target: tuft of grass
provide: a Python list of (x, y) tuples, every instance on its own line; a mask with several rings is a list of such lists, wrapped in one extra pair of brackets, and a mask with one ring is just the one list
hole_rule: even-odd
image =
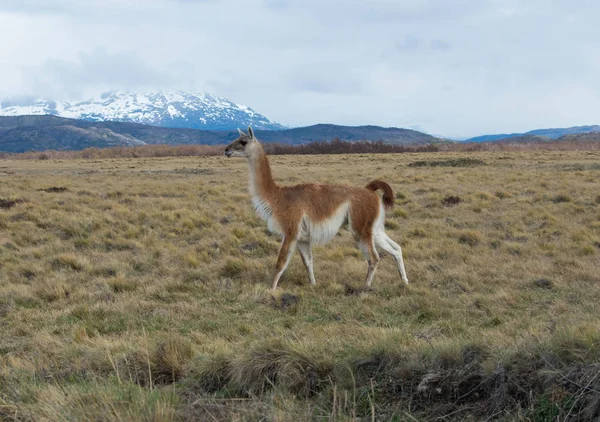
[(459, 234), (458, 237), (459, 242), (471, 246), (475, 246), (482, 242), (483, 238), (481, 234), (477, 231), (469, 230), (470, 231), (465, 231)]
[(56, 280), (50, 280), (39, 285), (35, 290), (35, 294), (42, 299), (48, 302), (51, 302), (59, 300), (68, 298), (70, 295), (70, 290), (68, 286), (64, 283)]
[(278, 341), (274, 341), (253, 349), (248, 352), (233, 358), (229, 367), (229, 376), (232, 386), (238, 390), (247, 394), (259, 394), (276, 387), (289, 391), (300, 396), (307, 397), (317, 393), (328, 383), (328, 379), (333, 375), (334, 364), (329, 358), (315, 356), (295, 345)]
[(113, 292), (117, 293), (126, 292), (130, 292), (136, 290), (138, 286), (134, 281), (125, 279), (124, 277), (115, 277), (108, 280), (107, 283), (113, 291)]
[(109, 265), (102, 265), (92, 269), (92, 274), (96, 276), (109, 278), (110, 277), (116, 277), (118, 274), (118, 269), (113, 266)]
[(229, 278), (236, 279), (240, 278), (248, 269), (246, 263), (239, 259), (228, 259), (220, 269), (220, 276)]
[(392, 213), (392, 216), (396, 218), (400, 218), (407, 219), (409, 215), (409, 213), (404, 209), (400, 208), (396, 208)]
[(193, 350), (190, 342), (179, 336), (172, 335), (167, 338), (147, 348), (137, 349), (122, 357), (116, 364), (116, 370), (125, 375), (133, 382), (142, 386), (151, 387), (157, 385), (168, 385), (174, 383), (182, 377), (186, 370), (187, 366), (193, 358)]
[(14, 300), (13, 298), (9, 296), (10, 297), (0, 298), (0, 318), (5, 316), (9, 314), (14, 307), (15, 305)]
[(393, 220), (389, 219), (386, 219), (384, 224), (385, 228), (391, 230), (395, 230), (399, 228), (401, 226)]
[(199, 390), (203, 393), (215, 393), (226, 388), (230, 381), (231, 365), (231, 359), (225, 353), (221, 352), (212, 354), (192, 363), (192, 368), (185, 381), (188, 385), (188, 388)]
[(409, 236), (417, 238), (423, 238), (427, 237), (427, 233), (425, 229), (420, 227), (417, 227), (413, 229), (408, 233)]
[(580, 256), (588, 256), (593, 255), (596, 253), (596, 249), (591, 245), (585, 245), (580, 248), (579, 253)]
[(63, 268), (70, 269), (76, 271), (82, 271), (89, 268), (89, 266), (86, 260), (81, 257), (71, 253), (67, 254), (62, 254), (56, 257), (51, 260), (51, 265), (55, 268), (59, 269)]
[(173, 336), (157, 344), (151, 356), (151, 369), (154, 375), (154, 383), (173, 383), (183, 375), (186, 365), (189, 362), (193, 355), (191, 344), (186, 340), (180, 337)]

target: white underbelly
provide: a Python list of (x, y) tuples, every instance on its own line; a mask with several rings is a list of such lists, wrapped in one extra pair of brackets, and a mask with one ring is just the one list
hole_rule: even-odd
[[(334, 213), (328, 218), (318, 222), (313, 222), (306, 214), (302, 218), (298, 230), (297, 240), (314, 244), (323, 244), (328, 242), (335, 237), (343, 223), (347, 220), (349, 211), (349, 203), (344, 203), (334, 211)], [(251, 199), (258, 215), (265, 221), (270, 232), (283, 235), (282, 227), (275, 217), (271, 205), (256, 196)]]
[(344, 203), (328, 218), (319, 222), (313, 222), (309, 217), (305, 215), (300, 223), (298, 240), (305, 242), (309, 242), (313, 244), (323, 244), (328, 242), (333, 239), (348, 216), (349, 205), (348, 203)]

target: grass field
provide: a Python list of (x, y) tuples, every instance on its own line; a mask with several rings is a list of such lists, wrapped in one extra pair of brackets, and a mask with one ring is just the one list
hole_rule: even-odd
[(143, 421), (200, 420), (398, 420), (596, 420), (600, 411), (600, 151), (562, 152), (431, 153), (386, 155), (272, 156), (271, 163), (277, 183), (318, 182), (363, 185), (378, 177), (391, 183), (397, 204), (387, 218), (388, 235), (402, 245), (410, 286), (403, 286), (391, 257), (383, 258), (370, 291), (365, 288), (366, 263), (346, 230), (329, 244), (315, 249), (316, 287), (309, 286), (300, 257), (296, 253), (274, 297), (268, 289), (279, 243), (253, 211), (247, 191), (246, 160), (221, 157), (0, 161), (0, 420), (100, 420)]

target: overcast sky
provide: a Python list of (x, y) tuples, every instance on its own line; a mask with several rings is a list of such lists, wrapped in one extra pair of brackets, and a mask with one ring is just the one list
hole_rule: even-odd
[(142, 90), (173, 89), (204, 91), (246, 105), (276, 121), (291, 127), (323, 122), (352, 125), (367, 124), (416, 128), (430, 133), (452, 137), (600, 123), (600, 2), (581, 0), (343, 0), (0, 0), (0, 98), (29, 95), (46, 96), (56, 99), (84, 99), (111, 89)]

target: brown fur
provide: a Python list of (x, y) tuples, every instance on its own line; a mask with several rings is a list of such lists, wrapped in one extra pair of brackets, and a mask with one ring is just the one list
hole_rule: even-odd
[(323, 222), (333, 214), (345, 202), (350, 202), (350, 213), (353, 229), (358, 233), (366, 233), (372, 224), (378, 213), (378, 197), (368, 189), (339, 185), (305, 184), (291, 186), (276, 186), (269, 196), (269, 201), (278, 222), (285, 224), (284, 235), (294, 235), (302, 217), (306, 215), (315, 223)]
[(394, 203), (394, 198), (393, 191), (389, 184), (381, 180), (376, 179), (370, 182), (366, 187), (368, 189), (374, 191), (381, 189), (383, 192), (383, 202), (386, 210), (392, 210)]

